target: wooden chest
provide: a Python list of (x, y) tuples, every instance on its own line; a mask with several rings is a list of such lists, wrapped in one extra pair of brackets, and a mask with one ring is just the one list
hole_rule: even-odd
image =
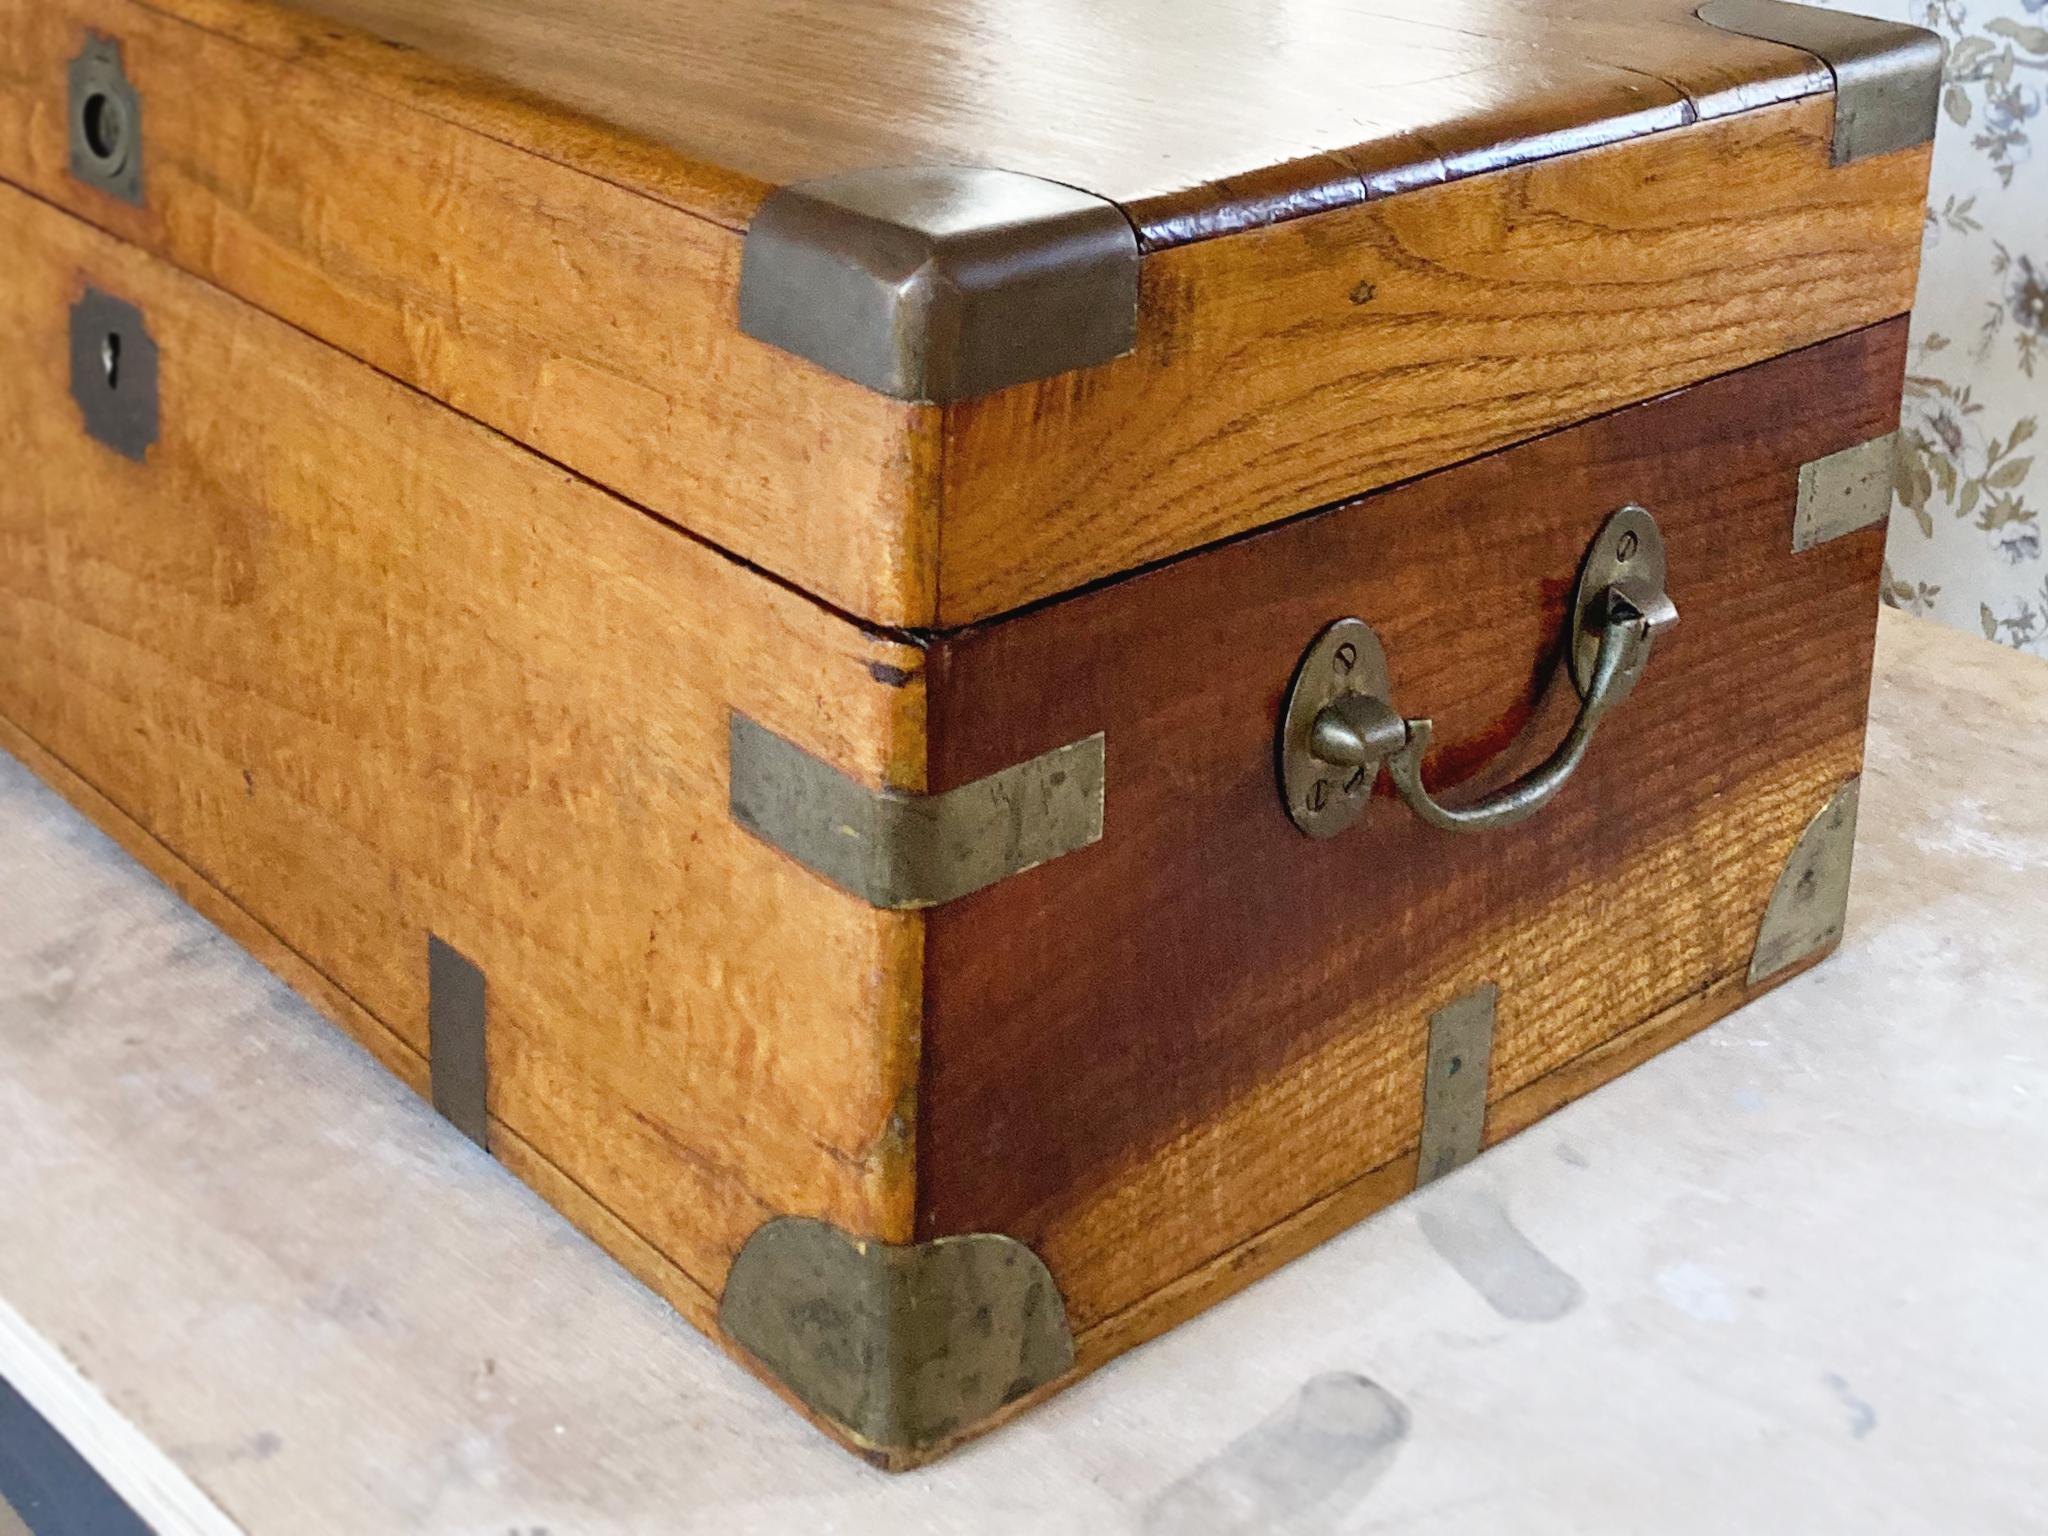
[(0, 0), (0, 718), (0, 738), (649, 1285), (847, 1444), (892, 1467), (921, 1461), (1166, 1327), (1811, 963), (1840, 936), (1895, 430), (1941, 50), (1929, 33), (1759, 0), (1418, 0), (1360, 3), (722, 5), (696, 0)]

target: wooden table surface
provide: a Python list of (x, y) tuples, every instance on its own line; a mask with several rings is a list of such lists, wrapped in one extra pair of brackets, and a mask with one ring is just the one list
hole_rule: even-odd
[(935, 1468), (891, 1479), (826, 1444), (15, 765), (0, 756), (0, 1370), (160, 1532), (340, 1533), (883, 1532), (1416, 1532), (2039, 1531), (2048, 1521), (2048, 1221), (2048, 666), (1891, 613), (1883, 626), (1848, 939), (1835, 959)]

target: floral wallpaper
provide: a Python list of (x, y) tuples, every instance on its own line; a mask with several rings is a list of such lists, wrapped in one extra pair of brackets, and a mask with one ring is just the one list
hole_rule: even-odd
[(2041, 519), (2048, 506), (2048, 458), (2042, 457), (2041, 417), (2048, 412), (2048, 118), (2048, 0), (1826, 0), (1837, 8), (1917, 23), (1941, 32), (1949, 49), (1908, 371), (1896, 503), (1888, 537), (1884, 600), (2027, 651), (2048, 655), (2048, 570)]

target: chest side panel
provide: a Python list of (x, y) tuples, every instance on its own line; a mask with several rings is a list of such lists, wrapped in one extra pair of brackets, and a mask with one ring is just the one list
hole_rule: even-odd
[[(429, 1050), (429, 934), (483, 971), (492, 1148), (620, 1250), (653, 1248), (702, 1292), (715, 1293), (732, 1252), (771, 1213), (813, 1209), (857, 1232), (899, 1235), (908, 1222), (907, 1150), (888, 1129), (907, 1089), (916, 1007), (916, 916), (879, 911), (815, 878), (731, 821), (725, 777), (731, 711), (739, 710), (865, 782), (917, 785), (922, 765), (920, 652), (870, 635), (326, 347), (22, 194), (0, 190), (12, 265), (0, 292), (0, 443), (14, 472), (0, 494), (0, 713), (17, 739), (97, 793), (88, 807), (146, 835), (333, 990), (312, 990), (415, 1082)], [(90, 434), (74, 391), (129, 389), (148, 340), (155, 353), (156, 412), (133, 457)], [(97, 296), (130, 307), (114, 366), (97, 329), (76, 350), (70, 326)]]
[[(932, 661), (932, 783), (946, 784), (1084, 732), (1105, 732), (1107, 789), (1102, 843), (933, 912), (927, 937), (919, 1234), (1000, 1229), (1032, 1242), (1057, 1275), (1080, 1331), (1416, 1148), (1429, 1016), (1489, 981), (1500, 989), (1489, 1089), (1497, 1133), (1588, 1052), (1655, 1019), (1725, 1010), (1745, 983), (1762, 913), (1800, 831), (1860, 763), (1883, 532), (1874, 526), (1794, 552), (1802, 466), (1896, 428), (1905, 324), (1896, 320), (1606, 417), (942, 643)], [(1426, 827), (1382, 786), (1357, 827), (1323, 842), (1292, 825), (1275, 786), (1274, 727), (1298, 657), (1332, 619), (1363, 617), (1385, 642), (1396, 706), (1436, 722), (1425, 779), (1448, 799), (1467, 797), (1538, 761), (1561, 737), (1579, 700), (1556, 668), (1565, 613), (1581, 557), (1611, 512), (1635, 500), (1662, 524), (1679, 622), (1559, 798), (1520, 827), (1465, 837)]]

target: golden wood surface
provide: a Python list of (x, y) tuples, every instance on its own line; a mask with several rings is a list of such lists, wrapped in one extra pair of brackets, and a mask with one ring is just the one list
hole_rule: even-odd
[[(954, 1078), (934, 1074), (941, 990), (969, 1001), (1001, 945), (962, 967), (958, 940), (1021, 901), (1141, 852), (1159, 831), (1143, 808), (1174, 782), (1128, 751), (1151, 727), (1114, 730), (1106, 841), (939, 913), (876, 913), (737, 829), (725, 807), (725, 716), (734, 706), (867, 782), (918, 790), (974, 773), (973, 754), (1062, 721), (1003, 706), (974, 729), (981, 668), (1068, 625), (1138, 624), (1172, 593), (1161, 572), (927, 651), (859, 628), (277, 321), (21, 193), (0, 192), (23, 262), (0, 300), (0, 451), (26, 470), (0, 499), (0, 739), (417, 1088), (424, 1078), (426, 934), (441, 934), (488, 974), (494, 1152), (699, 1327), (710, 1329), (729, 1258), (764, 1219), (802, 1212), (890, 1242), (912, 1239), (941, 1176), (963, 1186), (919, 1131)], [(1845, 631), (1796, 661), (1825, 729), (1713, 797), (1709, 813), (1624, 852), (1593, 893), (1536, 889), (1503, 906), (1470, 883), (1458, 936), (1399, 986), (1414, 1028), (1348, 1023), (1220, 1072), (1224, 1098), (1189, 1097), (1181, 1125), (1031, 1209), (1022, 1226), (1061, 1284), (1089, 1368), (1393, 1194), (1414, 1135), (1423, 1007), (1485, 976), (1503, 983), (1493, 1135), (1636, 1059), (1643, 1017), (1701, 1020), (1727, 1005), (1775, 872), (1814, 804), (1857, 766), (1868, 636)], [(1723, 506), (1730, 547), (1681, 590), (1687, 638), (1739, 673), (1768, 646), (1712, 647), (1717, 621), (1752, 637), (1803, 619), (1770, 593), (1827, 589), (1831, 614), (1874, 580), (1874, 533), (1796, 558), (1797, 582), (1773, 587), (1798, 456), (1877, 429), (1896, 400), (1896, 324), (1713, 386), (1759, 415), (1757, 447), (1728, 448), (1744, 424), (1680, 397), (1527, 449), (1593, 488), (1710, 454), (1731, 481), (1686, 518)], [(162, 436), (137, 465), (86, 437), (67, 386), (69, 307), (89, 284), (140, 305), (162, 355)], [(1184, 564), (1175, 580), (1245, 592), (1243, 560), (1303, 602), (1324, 548), (1441, 491), (1425, 483)], [(1093, 708), (1058, 672), (996, 666), (1004, 687)], [(1499, 519), (1519, 458), (1471, 465)], [(1538, 616), (1520, 612), (1470, 643), (1516, 649)], [(1839, 382), (1806, 413), (1771, 404), (1808, 377)], [(1395, 538), (1396, 590), (1435, 591)], [(1467, 699), (1443, 714), (1452, 741), (1491, 707)], [(1172, 692), (1147, 689), (1164, 730), (1187, 728)], [(1264, 787), (1269, 767), (1262, 735), (1243, 770)]]
[[(1749, 965), (1760, 919), (1795, 840), (1860, 759), (1883, 530), (1874, 528), (1795, 553), (1792, 524), (1801, 464), (1896, 428), (1907, 328), (1899, 319), (1491, 455), (934, 645), (929, 659), (929, 783), (942, 788), (1091, 728), (1106, 733), (1110, 791), (1102, 843), (933, 911), (925, 934), (918, 1234), (998, 1230), (1030, 1243), (1054, 1270), (1077, 1328), (1089, 1328), (1208, 1261), (1223, 1235), (1258, 1232), (1416, 1145), (1429, 1015), (1489, 980), (1500, 988), (1489, 1092), (1504, 1097)], [(1617, 505), (1648, 506), (1663, 529), (1679, 622), (1556, 802), (1514, 828), (1463, 837), (1426, 827), (1385, 789), (1345, 835), (1318, 842), (1295, 829), (1274, 790), (1273, 727), (1301, 650), (1335, 618), (1364, 617), (1385, 643), (1395, 707), (1435, 721), (1427, 781), (1449, 803), (1467, 802), (1538, 764), (1565, 734), (1579, 699), (1554, 670), (1573, 580), (1589, 542)]]

